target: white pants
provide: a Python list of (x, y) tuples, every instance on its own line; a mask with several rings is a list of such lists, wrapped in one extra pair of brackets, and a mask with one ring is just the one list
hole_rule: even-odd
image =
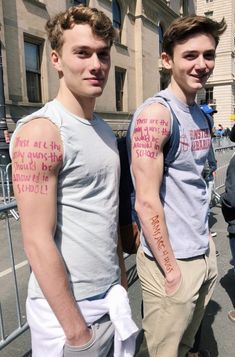
[(90, 301), (86, 300), (79, 302), (79, 307), (88, 325), (91, 326), (93, 334), (91, 339), (85, 346), (75, 347), (65, 345), (66, 339), (64, 332), (46, 299), (39, 298), (35, 299), (27, 298), (26, 304), (27, 318), (31, 330), (32, 352), (32, 357), (94, 357), (104, 357), (108, 356), (114, 339), (114, 357), (133, 357), (135, 350), (135, 342), (138, 330), (131, 317), (131, 312), (127, 295), (125, 289), (119, 285), (115, 285), (110, 290), (104, 299)]
[(45, 356), (52, 357), (77, 357), (90, 356), (88, 357), (97, 356), (107, 356), (110, 349), (113, 343), (114, 328), (110, 320), (106, 315), (91, 326), (92, 332), (93, 332), (91, 340), (85, 345), (81, 347), (74, 347), (66, 345), (66, 340), (63, 329), (62, 329), (57, 320), (50, 307), (45, 299), (30, 299), (28, 298), (26, 303), (27, 311), (27, 316), (31, 331), (32, 353), (32, 357), (41, 357)]

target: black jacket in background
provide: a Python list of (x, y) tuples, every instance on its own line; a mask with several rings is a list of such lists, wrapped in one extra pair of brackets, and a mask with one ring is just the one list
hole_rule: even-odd
[(205, 180), (208, 184), (208, 182), (214, 180), (214, 178), (213, 173), (216, 171), (217, 167), (217, 159), (216, 161), (214, 150), (212, 144), (211, 144), (206, 161), (204, 167), (203, 172), (203, 176)]
[(232, 129), (231, 130), (229, 137), (231, 141), (235, 142), (235, 124), (234, 124)]
[(228, 224), (228, 232), (234, 234), (235, 234), (235, 155), (231, 158), (227, 171), (225, 185), (225, 190), (224, 194), (222, 194), (221, 198), (222, 212), (225, 220)]

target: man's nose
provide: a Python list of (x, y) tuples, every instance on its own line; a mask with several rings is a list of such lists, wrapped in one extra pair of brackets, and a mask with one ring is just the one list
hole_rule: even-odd
[(93, 53), (92, 57), (91, 55), (91, 69), (96, 70), (100, 69), (101, 65), (98, 55), (96, 53)]
[(204, 57), (205, 56), (199, 56), (197, 60), (196, 65), (197, 69), (205, 69), (206, 67), (206, 61)]

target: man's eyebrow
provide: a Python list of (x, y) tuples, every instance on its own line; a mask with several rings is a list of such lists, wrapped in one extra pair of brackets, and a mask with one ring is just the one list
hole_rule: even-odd
[[(73, 51), (82, 50), (94, 50), (94, 48), (89, 46), (83, 45), (80, 46), (78, 45), (74, 46), (72, 49)], [(107, 45), (108, 46), (103, 46), (96, 49), (96, 51), (107, 51), (105, 50), (109, 51), (111, 47)]]
[(216, 50), (214, 49), (209, 49), (204, 51), (206, 53), (216, 53)]
[[(184, 54), (192, 54), (197, 53), (200, 51), (196, 50), (187, 50), (182, 53)], [(202, 52), (205, 53), (211, 53), (215, 54), (216, 52), (216, 50), (214, 49), (208, 49)]]

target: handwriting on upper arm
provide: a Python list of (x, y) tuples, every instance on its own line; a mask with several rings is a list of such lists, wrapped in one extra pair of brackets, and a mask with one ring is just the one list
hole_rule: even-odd
[(162, 252), (163, 257), (163, 263), (167, 273), (169, 273), (174, 270), (173, 269), (171, 262), (170, 263), (169, 253), (166, 247), (162, 236), (159, 217), (160, 216), (156, 215), (150, 219), (150, 221), (152, 228), (154, 241), (155, 241), (157, 245), (157, 249)]
[(152, 159), (156, 159), (160, 150), (161, 142), (161, 138), (169, 136), (169, 126), (168, 121), (163, 119), (145, 118), (141, 117), (137, 119), (136, 124), (133, 135), (133, 150), (137, 158), (143, 157), (147, 157)]
[(56, 164), (62, 161), (62, 149), (60, 144), (53, 141), (42, 141), (26, 139), (18, 136), (15, 139), (13, 155), (12, 159), (13, 171), (12, 179), (18, 194), (27, 192), (31, 193), (44, 195), (48, 193), (48, 186), (49, 176)]

